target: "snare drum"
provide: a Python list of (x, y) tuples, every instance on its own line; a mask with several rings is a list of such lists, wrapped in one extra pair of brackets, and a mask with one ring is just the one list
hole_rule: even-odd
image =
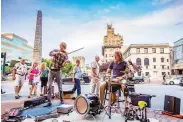
[(85, 114), (96, 113), (96, 115), (100, 106), (100, 102), (99, 98), (95, 95), (91, 94), (93, 95), (88, 95), (82, 96), (82, 95), (77, 97), (74, 104), (74, 107), (77, 113), (81, 115), (87, 115)]

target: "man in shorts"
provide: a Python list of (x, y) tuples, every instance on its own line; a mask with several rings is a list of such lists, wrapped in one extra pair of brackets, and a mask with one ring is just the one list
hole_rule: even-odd
[(25, 80), (26, 80), (27, 69), (27, 65), (25, 64), (25, 60), (23, 59), (21, 59), (19, 63), (15, 64), (12, 75), (12, 79), (14, 80), (15, 84), (15, 99), (19, 99), (21, 96), (20, 97), (19, 93), (23, 85)]

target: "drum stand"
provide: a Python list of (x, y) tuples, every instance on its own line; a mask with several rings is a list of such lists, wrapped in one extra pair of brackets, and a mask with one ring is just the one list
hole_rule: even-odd
[[(108, 106), (107, 106), (104, 108), (109, 118), (110, 120), (111, 118), (111, 110), (113, 107), (116, 111), (117, 113), (117, 110), (111, 103), (112, 91), (111, 78), (109, 78), (108, 83), (109, 95), (109, 99)], [(117, 99), (118, 103), (118, 108), (120, 111), (120, 112), (122, 116), (122, 112), (120, 108), (119, 97), (119, 95)], [(108, 108), (109, 108), (109, 113), (108, 110), (105, 109)]]

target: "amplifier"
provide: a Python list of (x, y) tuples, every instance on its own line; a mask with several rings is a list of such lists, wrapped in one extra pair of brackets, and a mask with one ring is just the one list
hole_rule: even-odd
[(151, 106), (151, 96), (147, 95), (143, 95), (133, 94), (131, 96), (131, 101), (132, 105), (137, 106), (138, 106), (138, 102), (140, 101), (144, 101), (148, 104), (147, 105), (146, 107), (150, 108)]
[(164, 111), (169, 113), (172, 114), (180, 114), (180, 107), (181, 99), (179, 98), (175, 98), (177, 97), (165, 95), (164, 106)]
[(42, 97), (35, 98), (28, 100), (24, 102), (24, 107), (31, 107), (36, 106), (42, 104), (46, 102), (47, 98), (46, 96), (42, 96)]
[[(63, 91), (64, 100), (65, 99), (71, 99), (73, 97), (74, 93), (72, 90), (66, 90), (68, 91)], [(56, 99), (60, 99), (60, 95), (59, 92), (55, 94), (56, 98)]]

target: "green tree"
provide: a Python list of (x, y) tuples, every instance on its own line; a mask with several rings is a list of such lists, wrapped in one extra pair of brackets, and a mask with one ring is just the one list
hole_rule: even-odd
[(16, 63), (20, 62), (16, 60), (11, 60), (10, 65), (10, 67), (14, 67)]
[(72, 70), (73, 72), (74, 65), (70, 62), (71, 63), (67, 63), (62, 69), (62, 75), (66, 77), (67, 77), (72, 75)]
[(50, 67), (51, 63), (51, 59), (42, 58), (42, 62), (46, 62), (47, 63), (47, 67)]

